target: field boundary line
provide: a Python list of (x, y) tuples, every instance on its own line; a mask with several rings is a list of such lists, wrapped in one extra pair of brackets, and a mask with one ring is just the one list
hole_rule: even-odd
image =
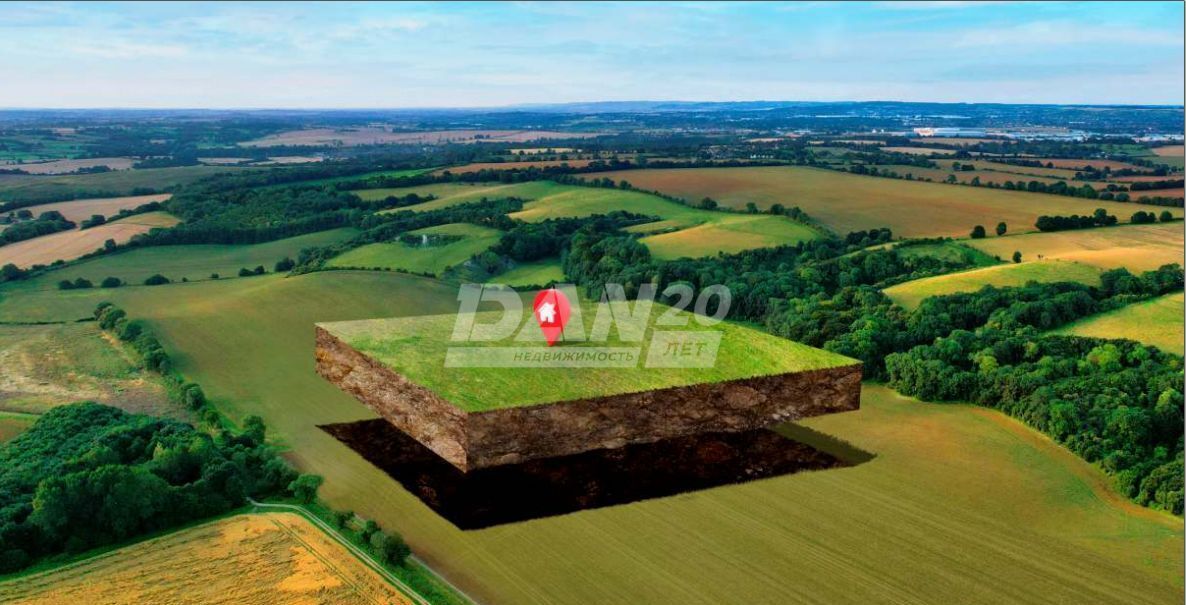
[[(324, 521), (304, 508), (296, 505), (277, 503), (265, 503), (248, 498), (249, 503), (257, 508), (285, 510), (295, 512), (312, 523), (346, 548), (366, 565), (404, 593), (412, 600), (420, 605), (433, 605), (430, 601), (417, 592), (413, 588), (390, 572), (370, 555), (344, 537), (341, 533)], [(421, 560), (413, 555), (409, 555), (434, 576), (442, 580), (460, 596), (471, 603), (477, 603), (475, 600), (439, 575)]]

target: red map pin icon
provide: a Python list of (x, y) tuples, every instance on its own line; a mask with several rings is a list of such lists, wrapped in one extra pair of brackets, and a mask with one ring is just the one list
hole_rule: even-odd
[(563, 293), (553, 288), (538, 291), (533, 304), (533, 314), (541, 329), (549, 346), (553, 346), (562, 336), (564, 327), (569, 319), (571, 310), (569, 301)]

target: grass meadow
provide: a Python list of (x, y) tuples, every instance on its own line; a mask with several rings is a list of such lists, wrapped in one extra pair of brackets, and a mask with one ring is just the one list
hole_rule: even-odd
[[(475, 411), (525, 406), (773, 375), (857, 364), (857, 360), (789, 341), (737, 324), (722, 322), (709, 328), (695, 325), (689, 312), (678, 312), (674, 317), (695, 329), (716, 331), (721, 335), (715, 362), (711, 367), (683, 368), (611, 367), (524, 369), (520, 367), (459, 367), (444, 371), (447, 350), (456, 344), (450, 339), (457, 319), (456, 313), (426, 317), (395, 318), (325, 324), (321, 326), (348, 345), (417, 384), (427, 387), (461, 409)], [(624, 339), (616, 326), (607, 332), (607, 338), (583, 340), (588, 334), (595, 334), (596, 317), (610, 308), (589, 304), (575, 306), (560, 346), (570, 350), (607, 347), (637, 348), (644, 360), (661, 354), (648, 345), (658, 319), (672, 311), (661, 303), (651, 306), (650, 320), (638, 326), (646, 331), (637, 344)], [(525, 307), (513, 342), (471, 342), (468, 346), (489, 349), (528, 346), (543, 347), (543, 336), (537, 327), (529, 306)], [(497, 324), (502, 312), (477, 313), (474, 325)]]
[(130, 195), (135, 188), (167, 189), (173, 186), (187, 184), (214, 174), (254, 169), (250, 168), (207, 166), (186, 166), (162, 168), (129, 170), (93, 174), (43, 175), (0, 175), (0, 202), (14, 201), (27, 202), (46, 201), (63, 196), (79, 196), (101, 192), (105, 196), (117, 196)]
[(464, 263), (471, 257), (488, 249), (499, 241), (501, 234), (499, 230), (471, 224), (456, 223), (437, 226), (408, 232), (409, 235), (444, 235), (458, 237), (462, 239), (439, 245), (409, 245), (398, 241), (367, 244), (350, 250), (330, 260), (326, 265), (333, 267), (400, 269), (416, 273), (439, 275), (448, 268)]
[[(1032, 231), (1039, 215), (1089, 214), (1098, 206), (1125, 218), (1138, 210), (1161, 212), (1161, 207), (976, 187), (960, 187), (942, 184), (857, 175), (826, 169), (786, 166), (764, 167), (654, 169), (599, 173), (597, 177), (624, 180), (641, 189), (659, 191), (693, 201), (710, 197), (727, 206), (740, 209), (751, 202), (764, 209), (776, 203), (800, 207), (818, 222), (839, 234), (889, 226), (897, 237), (947, 236), (966, 237), (974, 225), (980, 224), (991, 230), (1000, 221), (1006, 222), (1012, 232)], [(1182, 209), (1172, 209), (1175, 216), (1182, 216)]]
[(1184, 328), (1183, 324), (1184, 306), (1184, 295), (1180, 292), (1151, 300), (1135, 303), (1113, 311), (1089, 317), (1058, 329), (1054, 333), (1103, 338), (1119, 338), (1133, 340), (1179, 355), (1184, 354)]
[(142, 371), (128, 350), (105, 335), (94, 322), (42, 325), (0, 325), (0, 366), (5, 370), (0, 375), (0, 411), (22, 414), (40, 414), (58, 405), (87, 400), (108, 404), (134, 412), (180, 417), (185, 415), (169, 403), (162, 385), (155, 376)]
[(1071, 281), (1098, 286), (1101, 270), (1096, 267), (1068, 261), (1048, 260), (999, 265), (916, 280), (896, 285), (883, 291), (894, 302), (907, 309), (915, 309), (925, 298), (963, 292), (973, 292), (989, 285), (1000, 287), (1022, 286), (1029, 282), (1048, 282)]
[(860, 411), (806, 420), (802, 425), (873, 454), (873, 460), (848, 468), (792, 475), (473, 531), (460, 531), (316, 425), (375, 417), (363, 406), (313, 372), (313, 322), (456, 312), (456, 288), (434, 280), (387, 273), (337, 271), (286, 278), (275, 276), (98, 292), (40, 292), (2, 292), (0, 318), (80, 317), (105, 297), (153, 323), (183, 374), (201, 383), (218, 407), (237, 419), (259, 413), (296, 464), (328, 478), (320, 493), (336, 508), (354, 510), (402, 533), (421, 557), (482, 602), (579, 604), (605, 602), (709, 604), (725, 601), (862, 604), (871, 602), (992, 604), (1069, 602), (1151, 604), (1182, 601), (1183, 520), (1133, 505), (1111, 491), (1104, 474), (1035, 432), (995, 412), (966, 405), (919, 403), (877, 386), (866, 386)]
[[(144, 247), (86, 260), (41, 276), (6, 286), (18, 289), (56, 289), (58, 282), (64, 279), (73, 280), (80, 277), (91, 280), (96, 286), (107, 276), (116, 277), (131, 285), (140, 285), (149, 276), (159, 273), (175, 281), (185, 278), (190, 281), (207, 280), (215, 272), (222, 278), (236, 277), (240, 268), (252, 269), (262, 264), (267, 271), (272, 271), (275, 263), (286, 256), (295, 259), (302, 248), (332, 244), (348, 240), (358, 232), (353, 228), (341, 228), (253, 245), (235, 245), (205, 244)], [(147, 214), (128, 218), (146, 220)], [(83, 233), (103, 227), (96, 227)]]
[(8, 412), (0, 412), (0, 444), (10, 440), (21, 434), (31, 426), (37, 419), (37, 415), (31, 414)]
[(559, 259), (550, 259), (528, 263), (522, 263), (510, 270), (494, 277), (491, 281), (512, 286), (545, 286), (555, 282), (562, 282), (565, 278)]

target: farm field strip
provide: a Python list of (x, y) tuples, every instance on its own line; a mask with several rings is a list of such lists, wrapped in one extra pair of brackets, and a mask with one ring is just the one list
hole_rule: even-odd
[(62, 196), (87, 197), (98, 197), (132, 195), (135, 189), (146, 188), (161, 190), (177, 185), (187, 184), (215, 174), (259, 169), (244, 167), (209, 166), (187, 166), (179, 167), (126, 170), (92, 174), (42, 175), (0, 175), (0, 202), (15, 201), (57, 201), (46, 198)]
[(965, 241), (967, 245), (1004, 259), (1009, 258), (1014, 251), (1021, 251), (1025, 260), (1056, 259), (1074, 261), (1104, 269), (1123, 267), (1135, 272), (1155, 269), (1166, 264), (1183, 262), (1184, 241), (1182, 223), (1175, 222), (1146, 225), (1125, 225), (1103, 228), (1041, 233), (1030, 233)]
[(346, 605), (412, 603), (376, 573), (298, 514), (282, 512), (237, 515), (171, 533), (59, 568), (0, 583), (0, 600), (31, 605), (70, 602), (90, 603), (141, 602), (147, 603), (198, 602), (214, 605), (300, 605), (313, 602)]
[(48, 211), (58, 211), (67, 219), (74, 222), (79, 222), (96, 214), (109, 217), (124, 209), (130, 209), (152, 202), (162, 202), (170, 198), (172, 194), (158, 194), (154, 195), (129, 196), (110, 198), (85, 199), (45, 204), (27, 207), (34, 217)]
[(916, 308), (925, 298), (956, 293), (977, 291), (988, 285), (999, 287), (1021, 286), (1031, 281), (1040, 282), (1072, 281), (1093, 285), (1099, 285), (1100, 268), (1068, 261), (1044, 260), (1000, 265), (920, 279), (896, 285), (883, 291), (894, 302), (909, 310)]
[(486, 162), (479, 162), (439, 169), (433, 174), (440, 174), (447, 171), (453, 174), (464, 174), (486, 170), (503, 170), (520, 169), (532, 167), (541, 168), (566, 165), (575, 168), (580, 168), (588, 165), (593, 161), (586, 159), (574, 159), (570, 160), (548, 160), (526, 161)]
[(12, 263), (20, 267), (27, 267), (38, 264), (49, 264), (57, 260), (72, 260), (101, 248), (108, 239), (114, 240), (117, 244), (126, 242), (136, 235), (146, 233), (154, 228), (172, 226), (180, 221), (165, 212), (154, 212), (130, 217), (83, 230), (77, 229), (59, 232), (17, 242), (0, 247), (0, 265)]
[[(88, 279), (97, 286), (106, 277), (116, 277), (131, 285), (140, 285), (149, 276), (159, 273), (176, 282), (186, 277), (189, 281), (207, 280), (215, 272), (222, 278), (234, 277), (241, 268), (251, 269), (260, 265), (270, 272), (275, 263), (285, 257), (296, 258), (302, 248), (325, 245), (346, 241), (358, 233), (353, 228), (341, 228), (252, 245), (203, 244), (144, 247), (86, 260), (28, 280), (8, 285), (9, 289), (32, 290), (55, 290), (60, 280)], [(141, 227), (152, 222), (151, 213), (129, 217), (128, 221), (136, 220)], [(103, 228), (98, 226), (87, 231)], [(0, 248), (1, 257), (5, 248)]]
[(1184, 309), (1184, 295), (1180, 292), (1147, 301), (1139, 302), (1102, 314), (1086, 318), (1055, 330), (1054, 333), (1103, 338), (1120, 338), (1134, 340), (1179, 355), (1183, 355), (1184, 329), (1183, 321)]
[(772, 247), (800, 241), (809, 241), (820, 237), (819, 233), (810, 227), (790, 220), (768, 215), (727, 215), (724, 218), (675, 231), (643, 237), (640, 241), (648, 247), (655, 258), (666, 260), (688, 257), (692, 258), (713, 255), (719, 253), (734, 253), (753, 248)]
[(384, 128), (362, 127), (345, 129), (313, 128), (281, 132), (238, 144), (243, 147), (304, 146), (320, 146), (340, 144), (344, 146), (352, 146), (382, 144), (425, 144), (499, 142), (526, 142), (543, 139), (578, 138), (596, 137), (599, 133), (564, 132), (537, 130), (443, 130), (409, 132), (388, 130)]
[(113, 170), (125, 170), (133, 168), (134, 159), (125, 157), (109, 157), (105, 158), (66, 159), (7, 165), (0, 165), (0, 168), (17, 168), (27, 173), (36, 175), (65, 174), (71, 173), (83, 168), (89, 168), (105, 166)]
[[(865, 176), (824, 169), (788, 166), (772, 167), (650, 169), (600, 173), (597, 177), (624, 180), (641, 189), (659, 191), (691, 200), (710, 197), (727, 206), (742, 209), (749, 201), (764, 209), (776, 203), (803, 208), (812, 218), (840, 234), (856, 230), (890, 227), (896, 236), (911, 237), (944, 236), (965, 237), (975, 224), (990, 226), (1004, 220), (1013, 232), (1030, 231), (1039, 215), (1088, 214), (1099, 206), (1125, 217), (1138, 210), (1158, 212), (1166, 208), (1139, 204), (1111, 202), (979, 187), (953, 187), (949, 185)], [(1182, 216), (1182, 209), (1173, 209), (1174, 216)]]
[(890, 146), (888, 147), (881, 147), (880, 150), (884, 152), (899, 153), (904, 153), (914, 155), (954, 155), (957, 151), (948, 149), (940, 148), (914, 147), (910, 146)]

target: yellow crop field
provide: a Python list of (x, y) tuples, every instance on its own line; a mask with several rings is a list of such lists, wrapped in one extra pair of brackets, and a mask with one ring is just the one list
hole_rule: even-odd
[(1025, 260), (1054, 259), (1070, 260), (1106, 269), (1125, 267), (1135, 272), (1154, 269), (1165, 264), (1182, 263), (1184, 240), (1182, 222), (1143, 225), (1125, 225), (1107, 228), (1040, 233), (1030, 233), (1006, 237), (969, 240), (966, 244), (1006, 260), (1015, 251), (1021, 251)]
[[(1160, 212), (1166, 208), (1138, 204), (1110, 202), (980, 187), (965, 187), (858, 175), (825, 169), (787, 166), (764, 167), (653, 169), (599, 173), (597, 177), (628, 181), (639, 189), (654, 190), (696, 201), (708, 196), (727, 206), (741, 208), (751, 201), (762, 209), (777, 203), (788, 207), (798, 206), (819, 222), (840, 234), (889, 226), (897, 236), (914, 237), (937, 236), (966, 237), (974, 225), (980, 224), (990, 229), (998, 222), (1005, 221), (1013, 233), (1033, 230), (1039, 215), (1090, 214), (1095, 208), (1102, 207), (1114, 214), (1126, 217), (1138, 210)], [(1175, 216), (1182, 216), (1182, 209), (1171, 209)]]
[(1184, 295), (1180, 292), (1137, 303), (1106, 313), (1084, 319), (1059, 329), (1055, 333), (1104, 338), (1120, 338), (1133, 340), (1157, 347), (1165, 351), (1182, 355), (1184, 338), (1183, 316), (1184, 312)]
[(77, 229), (55, 233), (17, 242), (0, 247), (0, 265), (12, 263), (20, 267), (27, 267), (38, 264), (49, 264), (57, 260), (72, 260), (103, 247), (105, 241), (111, 239), (118, 243), (124, 243), (136, 235), (149, 232), (152, 228), (173, 226), (180, 221), (166, 212), (152, 212), (130, 217), (83, 230)]
[(48, 211), (58, 211), (68, 220), (76, 222), (91, 218), (92, 215), (99, 214), (107, 217), (115, 214), (124, 209), (130, 209), (150, 202), (162, 202), (170, 198), (172, 194), (159, 194), (155, 195), (129, 196), (109, 198), (84, 199), (31, 206), (26, 208), (36, 216)]
[(884, 292), (891, 300), (907, 309), (915, 309), (922, 300), (929, 297), (964, 292), (976, 291), (987, 285), (1002, 287), (1019, 286), (1031, 281), (1042, 282), (1072, 281), (1098, 286), (1101, 269), (1087, 265), (1068, 261), (1047, 260), (994, 266), (910, 281), (887, 288)]
[(347, 605), (411, 603), (408, 599), (350, 553), (303, 518), (293, 513), (266, 513), (235, 516), (158, 537), (53, 570), (0, 584), (0, 602), (25, 605), (124, 603), (200, 603), (206, 605), (291, 605), (320, 604)]

